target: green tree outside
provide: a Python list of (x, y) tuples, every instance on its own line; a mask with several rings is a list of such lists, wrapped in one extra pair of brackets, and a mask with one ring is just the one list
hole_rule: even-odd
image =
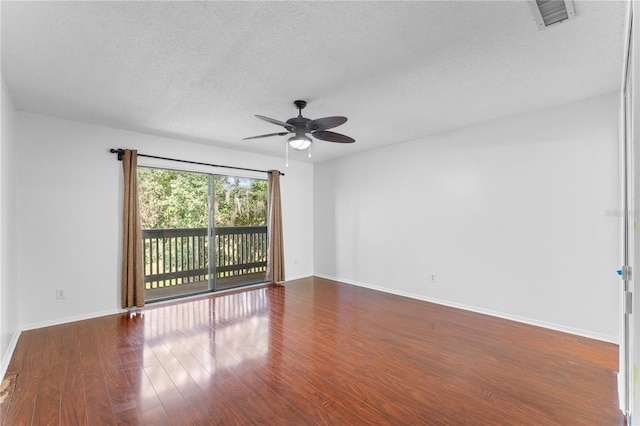
[[(142, 229), (206, 228), (208, 224), (210, 203), (209, 188), (210, 175), (205, 174), (148, 168), (138, 168), (138, 183)], [(267, 181), (239, 177), (215, 175), (212, 180), (215, 209), (215, 227), (252, 226), (264, 226), (267, 222)]]

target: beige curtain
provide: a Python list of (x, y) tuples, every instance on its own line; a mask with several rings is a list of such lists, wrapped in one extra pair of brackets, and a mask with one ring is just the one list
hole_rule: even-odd
[(268, 170), (268, 216), (269, 220), (268, 233), (269, 231), (268, 239), (269, 243), (268, 254), (266, 279), (271, 282), (276, 283), (281, 282), (285, 280), (283, 239), (281, 203), (280, 196), (280, 172), (277, 170)]
[(144, 307), (144, 286), (142, 260), (142, 246), (137, 177), (137, 150), (125, 150), (122, 158), (124, 178), (123, 237), (122, 270), (122, 308)]

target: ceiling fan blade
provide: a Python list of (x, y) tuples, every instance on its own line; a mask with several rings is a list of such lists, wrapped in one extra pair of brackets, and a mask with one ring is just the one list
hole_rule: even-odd
[(255, 115), (256, 117), (260, 119), (283, 127), (287, 129), (288, 130), (293, 131), (295, 130), (294, 126), (291, 125), (281, 121), (267, 117), (259, 115)]
[(347, 121), (347, 117), (337, 116), (331, 117), (326, 117), (313, 120), (307, 123), (307, 128), (309, 131), (324, 130), (330, 129), (339, 126), (343, 124)]
[(331, 142), (344, 143), (354, 143), (355, 140), (345, 135), (329, 131), (316, 131), (311, 134), (316, 138), (322, 140)]
[(244, 138), (241, 140), (247, 140), (261, 138), (275, 136), (281, 136), (289, 134), (291, 132), (277, 132), (279, 133), (274, 133), (261, 135), (250, 137)]

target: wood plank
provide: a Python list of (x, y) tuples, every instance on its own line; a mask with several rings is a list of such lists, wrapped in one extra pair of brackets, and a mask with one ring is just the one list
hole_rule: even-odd
[(16, 380), (16, 375), (6, 375), (4, 379), (0, 383), (0, 426), (3, 422), (3, 419), (5, 419), (8, 411), (8, 409), (14, 393)]
[(43, 346), (47, 348), (47, 356), (41, 366), (41, 378), (34, 410), (33, 424), (40, 425), (54, 425), (60, 423), (60, 407), (61, 393), (62, 371), (63, 360), (62, 355), (64, 351), (63, 338), (63, 327), (58, 326), (46, 328), (46, 338)]
[(17, 345), (22, 347), (20, 349), (16, 348), (20, 360), (12, 363), (20, 369), (14, 371), (16, 374), (16, 381), (13, 393), (6, 417), (2, 424), (13, 425), (23, 425), (32, 424), (35, 407), (42, 377), (42, 366), (46, 363), (45, 350), (43, 343), (46, 339), (47, 329), (39, 329), (26, 331), (21, 334)]
[(144, 370), (157, 395), (161, 402), (165, 412), (168, 418), (172, 424), (176, 424), (193, 425), (197, 424), (194, 418), (194, 414), (176, 386), (162, 366), (152, 366), (150, 367), (145, 367)]
[(84, 358), (79, 366), (82, 372), (83, 385), (85, 392), (85, 401), (88, 420), (88, 424), (112, 425), (116, 424), (115, 414), (111, 404), (109, 392), (106, 384), (103, 370), (97, 352), (94, 358), (90, 359)]

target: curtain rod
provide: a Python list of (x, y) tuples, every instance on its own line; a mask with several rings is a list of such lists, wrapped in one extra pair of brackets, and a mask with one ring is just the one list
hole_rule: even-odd
[[(157, 156), (142, 154), (138, 153), (137, 155), (140, 157), (144, 157), (156, 159), (166, 160), (199, 165), (231, 169), (247, 171), (259, 172), (264, 173), (268, 173), (268, 171), (255, 169), (232, 166), (220, 165), (193, 161), (177, 159), (165, 157)], [(117, 154), (117, 159), (121, 162), (124, 154), (124, 149), (110, 149), (109, 153), (113, 153)], [(282, 176), (286, 175), (281, 172), (278, 173)]]

